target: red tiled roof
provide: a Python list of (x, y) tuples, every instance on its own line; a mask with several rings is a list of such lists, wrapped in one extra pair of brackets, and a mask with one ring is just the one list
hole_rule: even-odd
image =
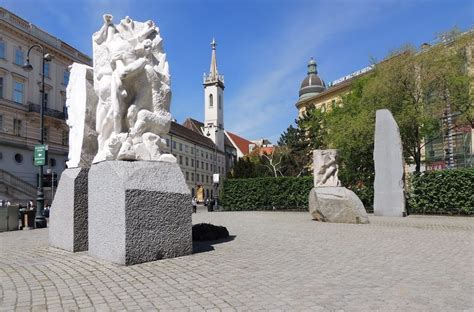
[(274, 148), (273, 146), (271, 147), (259, 147), (259, 149), (258, 147), (259, 155), (268, 154), (266, 155), (271, 155), (273, 152)]
[(237, 146), (238, 149), (245, 155), (249, 154), (249, 144), (253, 144), (252, 142), (235, 134), (228, 131), (226, 131), (227, 134), (230, 138)]

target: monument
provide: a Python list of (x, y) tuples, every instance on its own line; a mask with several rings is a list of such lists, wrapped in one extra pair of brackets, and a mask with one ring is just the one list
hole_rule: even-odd
[(338, 223), (369, 223), (369, 221), (365, 208), (360, 200), (355, 193), (342, 186), (338, 178), (338, 157), (337, 150), (332, 149), (326, 150), (313, 150), (313, 156), (314, 178), (314, 188), (310, 191), (309, 198), (309, 211), (313, 219), (318, 221)]
[[(76, 133), (83, 133), (82, 139), (70, 141), (70, 150), (82, 155), (70, 154), (70, 162), (84, 167), (89, 166), (87, 199), (88, 205), (88, 251), (90, 255), (119, 264), (129, 265), (166, 258), (192, 254), (191, 196), (183, 175), (173, 155), (160, 153), (166, 143), (162, 136), (168, 132), (171, 124), (170, 104), (171, 94), (169, 68), (163, 48), (159, 30), (152, 21), (136, 22), (127, 16), (115, 25), (111, 15), (107, 14), (103, 16), (104, 23), (100, 30), (93, 34), (93, 89), (97, 99), (85, 102), (86, 112), (95, 111), (93, 124), (80, 121), (85, 115), (70, 116), (73, 131), (75, 124), (80, 130)], [(84, 140), (95, 136), (86, 134), (95, 133), (96, 153), (90, 153), (92, 147)], [(71, 97), (76, 93), (71, 89)]]
[(387, 216), (402, 217), (406, 215), (404, 188), (404, 172), (403, 149), (398, 126), (390, 111), (386, 109), (376, 110), (376, 120), (374, 150), (374, 163), (375, 169), (374, 192), (374, 214), (377, 216)]
[(66, 106), (68, 110), (69, 141), (68, 168), (63, 171), (55, 197), (51, 208), (49, 230), (49, 241), (51, 246), (74, 252), (85, 251), (88, 247), (88, 171), (97, 152), (97, 134), (95, 130), (95, 120), (96, 108), (98, 100), (93, 85), (93, 71), (90, 66), (74, 63), (70, 68), (70, 79), (67, 88), (67, 95)]

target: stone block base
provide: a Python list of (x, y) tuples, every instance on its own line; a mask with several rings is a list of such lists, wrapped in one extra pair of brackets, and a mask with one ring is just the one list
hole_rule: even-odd
[(88, 247), (88, 168), (71, 168), (63, 171), (50, 211), (49, 230), (49, 242), (50, 246), (73, 252), (86, 251)]
[(175, 163), (157, 161), (153, 162), (141, 161), (130, 162), (126, 161), (106, 161), (91, 165), (89, 175), (89, 254), (100, 259), (123, 265), (129, 265), (192, 254), (192, 216), (191, 195), (179, 165)]
[(365, 209), (362, 202), (355, 193), (343, 187), (316, 187), (311, 190), (309, 197), (309, 211), (313, 219), (319, 221), (338, 223), (370, 223)]

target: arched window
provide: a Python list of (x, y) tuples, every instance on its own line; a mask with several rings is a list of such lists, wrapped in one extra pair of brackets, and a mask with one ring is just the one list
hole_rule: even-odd
[(218, 100), (218, 105), (219, 109), (222, 109), (222, 97), (219, 93)]
[(209, 96), (209, 106), (212, 107), (213, 107), (213, 96), (211, 93)]

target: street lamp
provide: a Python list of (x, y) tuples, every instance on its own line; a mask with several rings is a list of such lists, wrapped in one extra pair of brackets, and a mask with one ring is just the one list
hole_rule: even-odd
[[(41, 50), (42, 60), (42, 100), (40, 106), (40, 137), (39, 141), (42, 146), (44, 143), (44, 115), (45, 93), (45, 85), (44, 81), (45, 73), (45, 63), (52, 61), (52, 55), (48, 53), (45, 54), (44, 47), (38, 44), (35, 44), (28, 49), (27, 56), (27, 60), (23, 67), (28, 72), (33, 70), (33, 67), (30, 62), (30, 53), (32, 49), (36, 47)], [(43, 178), (43, 165), (39, 165), (39, 175), (37, 193), (37, 206), (35, 220), (35, 228), (43, 228), (47, 226), (46, 220), (43, 214), (44, 212), (44, 201)]]

